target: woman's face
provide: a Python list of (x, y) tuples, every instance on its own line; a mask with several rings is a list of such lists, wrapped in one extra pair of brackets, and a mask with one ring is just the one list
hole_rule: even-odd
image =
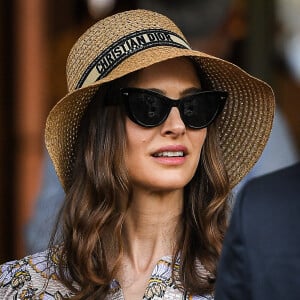
[[(148, 191), (169, 191), (183, 188), (191, 179), (194, 174), (198, 164), (202, 147), (207, 133), (207, 129), (193, 129), (186, 127), (181, 118), (177, 107), (173, 107), (170, 112), (166, 120), (160, 125), (156, 127), (146, 128), (136, 124), (127, 117), (125, 126), (127, 137), (126, 164), (131, 182), (134, 188), (145, 189)], [(177, 58), (153, 65), (138, 72), (136, 78), (130, 82), (130, 87), (133, 87), (153, 90), (173, 99), (177, 99), (187, 95), (195, 93), (202, 88), (192, 62), (186, 58)]]

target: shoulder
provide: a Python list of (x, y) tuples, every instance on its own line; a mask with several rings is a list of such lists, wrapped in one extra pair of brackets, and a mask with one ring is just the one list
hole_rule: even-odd
[(279, 183), (284, 187), (287, 185), (295, 185), (295, 189), (296, 187), (296, 183), (299, 183), (300, 175), (300, 163), (297, 163), (297, 164), (284, 168), (268, 174), (253, 179), (249, 182), (249, 186), (254, 187), (259, 186), (263, 184), (267, 184), (271, 186), (275, 187), (274, 183)]
[(272, 202), (272, 205), (276, 201), (280, 201), (283, 199), (288, 199), (290, 202), (299, 197), (300, 193), (300, 163), (291, 166), (253, 179), (247, 183), (240, 193), (239, 198), (245, 199), (246, 203), (241, 204), (247, 204), (247, 201), (252, 201), (251, 205), (262, 205), (266, 202)]
[(62, 298), (71, 296), (70, 292), (59, 282), (57, 272), (57, 256), (56, 258), (57, 251), (50, 251), (46, 251), (27, 256), (19, 260), (8, 262), (0, 266), (0, 299), (64, 299)]
[[(299, 215), (300, 205), (300, 163), (296, 165), (256, 178), (246, 184), (240, 193), (236, 201), (231, 218), (235, 225), (246, 237), (257, 241), (267, 239), (269, 242), (271, 237), (274, 240), (280, 237), (288, 238), (292, 238), (297, 235), (292, 235), (288, 234), (289, 228), (293, 228), (294, 231), (300, 229)], [(274, 238), (274, 232), (277, 232), (277, 236)]]

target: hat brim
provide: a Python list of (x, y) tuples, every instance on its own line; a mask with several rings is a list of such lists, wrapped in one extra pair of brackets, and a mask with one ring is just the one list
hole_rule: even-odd
[(235, 186), (250, 170), (259, 158), (266, 144), (271, 131), (275, 108), (273, 91), (265, 82), (253, 77), (234, 64), (198, 51), (165, 46), (160, 46), (139, 52), (129, 57), (121, 63), (104, 78), (89, 85), (71, 92), (58, 102), (49, 114), (46, 124), (45, 140), (47, 148), (62, 186), (66, 189), (73, 167), (74, 152), (80, 121), (89, 103), (100, 85), (159, 62), (178, 57), (192, 57), (208, 77), (214, 89), (228, 92), (229, 96), (224, 109), (217, 120), (217, 125), (220, 144), (225, 166), (230, 180), (231, 187)]

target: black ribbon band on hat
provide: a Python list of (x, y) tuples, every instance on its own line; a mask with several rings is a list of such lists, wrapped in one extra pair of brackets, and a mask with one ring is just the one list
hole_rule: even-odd
[(190, 49), (190, 46), (178, 35), (170, 31), (159, 29), (153, 29), (151, 30), (145, 30), (132, 33), (120, 39), (107, 48), (89, 65), (76, 86), (77, 89), (95, 82), (104, 77), (113, 69), (124, 60), (130, 56), (138, 52), (152, 47), (161, 46), (169, 46), (186, 49)]

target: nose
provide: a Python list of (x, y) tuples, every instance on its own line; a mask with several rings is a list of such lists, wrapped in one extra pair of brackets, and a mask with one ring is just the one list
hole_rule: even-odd
[(186, 131), (186, 127), (182, 119), (181, 118), (180, 113), (177, 107), (172, 107), (172, 108), (167, 118), (161, 126), (161, 131), (162, 135), (167, 135), (171, 136), (176, 137), (185, 133)]

